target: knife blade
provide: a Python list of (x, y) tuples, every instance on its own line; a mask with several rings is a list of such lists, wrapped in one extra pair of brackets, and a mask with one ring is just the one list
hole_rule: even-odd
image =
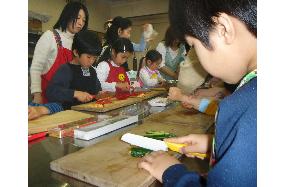
[[(133, 145), (151, 150), (156, 151), (168, 151), (169, 149), (173, 151), (181, 153), (179, 149), (187, 145), (185, 144), (180, 144), (168, 142), (163, 141), (150, 138), (134, 134), (130, 133), (125, 133), (121, 138), (121, 140), (130, 144)], [(192, 152), (191, 155), (196, 156), (202, 158), (206, 158), (207, 156), (207, 154), (199, 153)]]

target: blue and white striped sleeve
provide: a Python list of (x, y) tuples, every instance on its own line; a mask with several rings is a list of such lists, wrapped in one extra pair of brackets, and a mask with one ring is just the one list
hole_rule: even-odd
[(143, 33), (140, 40), (140, 43), (138, 44), (132, 42), (134, 51), (137, 52), (144, 52), (146, 47), (146, 42), (144, 38)]
[(40, 104), (31, 102), (27, 105), (32, 106), (42, 106), (46, 107), (49, 111), (49, 114), (53, 114), (64, 110), (61, 104), (59, 103), (52, 103)]

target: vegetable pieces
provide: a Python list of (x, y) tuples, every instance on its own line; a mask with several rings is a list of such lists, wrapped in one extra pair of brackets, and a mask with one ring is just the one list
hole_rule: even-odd
[(94, 103), (99, 104), (103, 105), (112, 103), (111, 98), (112, 97), (107, 97), (105, 98), (99, 99)]
[[(166, 138), (176, 137), (176, 135), (172, 133), (168, 133), (163, 131), (158, 131), (150, 130), (152, 131), (147, 131), (145, 135), (143, 136), (150, 138), (156, 139), (158, 140), (162, 140)], [(130, 151), (130, 155), (133, 157), (142, 157), (146, 154), (152, 152), (152, 150), (144, 149), (146, 148), (136, 147), (132, 147)]]
[(145, 154), (150, 153), (153, 151), (151, 150), (139, 147), (132, 147), (130, 151), (131, 156), (134, 157), (143, 157)]
[(155, 139), (160, 140), (162, 140), (166, 138), (176, 137), (176, 135), (172, 133), (168, 133), (163, 131), (150, 131), (146, 132), (146, 135), (143, 135), (146, 137)]

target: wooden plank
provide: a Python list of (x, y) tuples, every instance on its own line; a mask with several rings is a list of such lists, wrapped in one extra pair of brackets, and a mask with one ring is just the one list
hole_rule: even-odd
[(206, 131), (212, 124), (212, 121), (214, 121), (214, 116), (206, 115), (197, 111), (193, 109), (188, 110), (188, 109), (183, 108), (180, 104), (178, 106), (172, 109), (159, 113), (151, 115), (143, 120), (145, 122), (161, 122), (161, 121), (165, 123), (178, 124), (182, 125), (183, 124), (186, 126), (192, 126), (198, 128), (205, 128), (202, 130)]
[[(120, 140), (122, 134), (127, 133), (122, 131), (122, 133), (104, 141), (103, 141), (74, 153), (68, 155), (52, 162), (50, 164), (51, 169), (58, 172), (91, 184), (99, 186), (110, 186), (123, 187), (127, 186), (131, 187), (134, 186), (141, 187), (148, 186), (156, 180), (145, 171), (137, 168), (138, 158), (134, 158), (129, 155), (130, 145)], [(137, 134), (143, 135), (147, 131), (151, 130), (171, 132), (179, 136), (186, 135), (190, 133), (204, 133), (205, 128), (201, 128), (201, 126), (195, 126), (183, 124), (179, 125), (178, 124), (147, 121), (141, 125), (126, 131)], [(199, 115), (193, 119), (198, 122), (203, 119), (207, 119), (207, 115)]]
[(96, 104), (95, 106), (95, 102), (92, 102), (84, 104), (73, 106), (72, 105), (72, 110), (86, 111), (101, 112), (105, 112), (119, 108), (133, 104), (140, 102), (143, 100), (144, 100), (166, 93), (164, 90), (159, 90), (161, 91), (155, 91), (145, 92), (145, 94), (141, 97), (130, 97), (124, 100), (119, 100), (115, 98), (113, 98), (111, 99), (112, 103), (109, 104), (105, 104), (104, 107), (99, 108)]
[(28, 123), (28, 133), (31, 134), (37, 133), (41, 132), (46, 131), (50, 128), (53, 128), (58, 126), (59, 125), (75, 121), (87, 118), (93, 117), (93, 115), (88, 114), (76, 111), (71, 110), (67, 110), (55, 114), (43, 116), (39, 118), (34, 120), (30, 120)]
[(149, 99), (154, 97), (159, 96), (166, 93), (166, 91), (164, 90), (153, 90), (149, 92), (145, 92), (145, 94), (141, 97), (139, 97), (143, 100)]
[(73, 106), (72, 107), (73, 110), (86, 111), (102, 112), (106, 112), (112, 110), (126, 106), (137, 103), (141, 101), (141, 99), (137, 98), (131, 98), (133, 97), (123, 100), (119, 100), (115, 98), (112, 98), (112, 103), (108, 104), (105, 104), (104, 107), (100, 108), (96, 107), (95, 102), (92, 102), (84, 104)]

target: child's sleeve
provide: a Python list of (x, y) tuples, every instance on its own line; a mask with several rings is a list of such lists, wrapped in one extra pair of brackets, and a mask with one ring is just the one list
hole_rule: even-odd
[(104, 61), (99, 63), (96, 69), (96, 71), (101, 87), (102, 90), (105, 91), (115, 92), (116, 90), (116, 82), (109, 83), (107, 82), (106, 81), (108, 77), (110, 69), (109, 64), (108, 66), (107, 62)]
[(37, 43), (35, 47), (35, 49), (32, 62), (30, 69), (31, 83), (31, 93), (42, 92), (41, 87), (41, 75), (45, 72), (43, 72), (46, 65), (48, 61), (48, 58), (51, 58), (52, 48), (53, 42), (55, 42), (51, 31), (46, 31), (40, 38)]
[(165, 60), (166, 52), (166, 48), (164, 44), (162, 43), (164, 42), (160, 42), (157, 47), (156, 49), (162, 56), (162, 61), (160, 65), (159, 64), (159, 68), (161, 68), (165, 66)]
[(102, 91), (102, 89), (101, 84), (98, 78), (97, 73), (96, 74), (96, 78), (95, 76), (96, 82), (96, 86), (95, 84), (96, 88), (96, 92), (99, 93), (97, 92)]
[(202, 186), (205, 181), (198, 173), (194, 172), (189, 172), (184, 164), (176, 164), (172, 166), (171, 166), (167, 169), (165, 171), (162, 176), (163, 186), (166, 187), (178, 186), (179, 187), (198, 186)]
[(27, 105), (32, 106), (43, 106), (47, 108), (49, 112), (49, 114), (53, 114), (64, 110), (61, 104), (59, 103), (52, 103), (40, 104), (31, 102)]
[(217, 100), (212, 100), (204, 98), (202, 99), (201, 99), (198, 109), (200, 112), (210, 115), (215, 115), (216, 112), (218, 108), (218, 105), (219, 101)]
[(146, 43), (143, 33), (142, 36), (141, 36), (139, 44), (133, 43), (132, 41), (134, 51), (139, 52), (144, 52), (144, 51), (146, 47)]
[(61, 103), (66, 102), (72, 102), (74, 97), (74, 91), (76, 90), (70, 89), (70, 85), (72, 78), (72, 72), (70, 68), (66, 63), (59, 68), (52, 79), (47, 88), (46, 95), (49, 102), (57, 102)]
[(148, 87), (152, 87), (157, 85), (158, 83), (158, 79), (151, 79), (150, 75), (143, 69), (141, 69), (139, 75), (140, 78), (144, 85)]

